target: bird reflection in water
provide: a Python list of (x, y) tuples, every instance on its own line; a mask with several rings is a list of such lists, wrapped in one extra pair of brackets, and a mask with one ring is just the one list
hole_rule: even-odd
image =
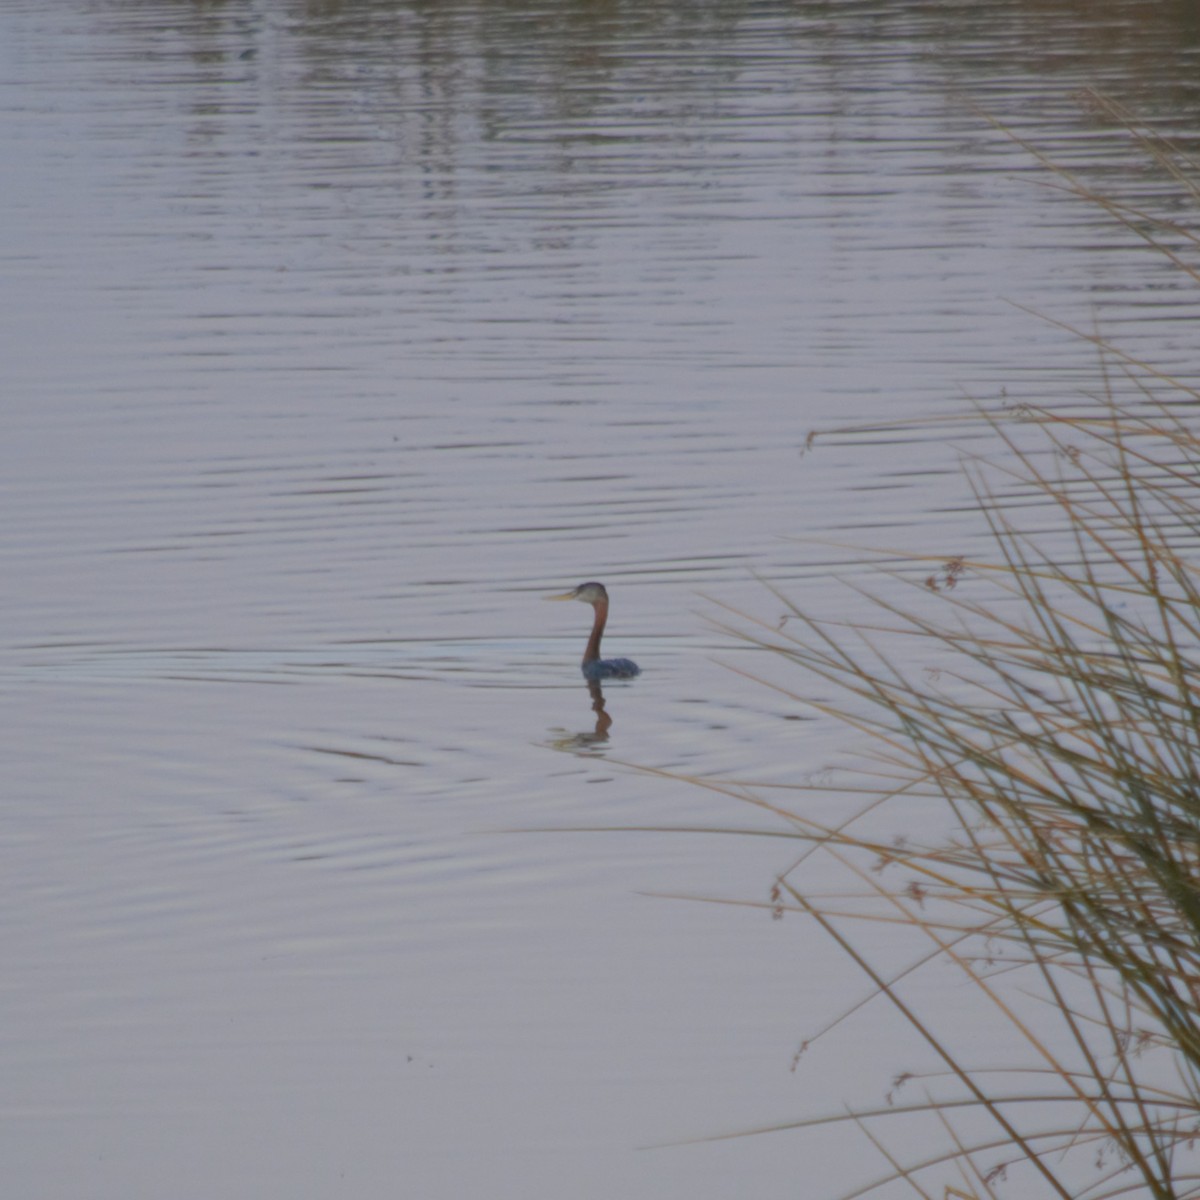
[(549, 744), (556, 749), (578, 752), (585, 751), (597, 751), (609, 741), (609, 730), (613, 723), (612, 717), (608, 714), (602, 685), (595, 679), (586, 681), (591, 700), (591, 707), (595, 717), (594, 729), (570, 733), (564, 730), (554, 730)]

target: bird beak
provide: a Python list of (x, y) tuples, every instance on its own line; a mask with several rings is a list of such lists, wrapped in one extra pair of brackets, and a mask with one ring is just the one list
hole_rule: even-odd
[(576, 595), (574, 591), (569, 591), (564, 593), (547, 595), (543, 597), (544, 599), (557, 601), (570, 600), (575, 599)]

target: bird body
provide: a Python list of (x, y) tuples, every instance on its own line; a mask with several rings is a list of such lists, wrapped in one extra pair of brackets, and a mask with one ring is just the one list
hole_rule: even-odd
[(606, 660), (599, 660), (581, 663), (582, 674), (589, 680), (600, 680), (614, 678), (632, 678), (640, 674), (640, 669), (636, 663), (627, 658), (617, 658)]
[(640, 668), (628, 658), (604, 659), (600, 658), (600, 644), (607, 620), (609, 604), (608, 594), (603, 584), (592, 580), (580, 585), (571, 591), (546, 597), (553, 600), (578, 600), (591, 604), (594, 610), (594, 622), (581, 665), (582, 674), (589, 680), (636, 677), (640, 673)]

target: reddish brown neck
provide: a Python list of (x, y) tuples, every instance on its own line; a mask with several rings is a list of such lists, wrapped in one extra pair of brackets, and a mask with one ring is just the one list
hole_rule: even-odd
[(608, 612), (608, 600), (600, 600), (594, 603), (595, 614), (593, 627), (588, 642), (583, 659), (583, 664), (585, 665), (599, 660), (601, 638), (606, 624)]

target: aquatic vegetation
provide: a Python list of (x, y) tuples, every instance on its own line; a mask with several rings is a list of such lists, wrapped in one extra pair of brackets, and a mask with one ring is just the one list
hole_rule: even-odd
[[(1099, 395), (1071, 412), (1030, 407), (984, 413), (1005, 457), (967, 470), (997, 553), (989, 561), (934, 555), (923, 570), (891, 575), (870, 595), (879, 615), (869, 630), (815, 617), (774, 588), (770, 616), (728, 613), (721, 626), (800, 670), (786, 694), (850, 726), (871, 748), (859, 771), (837, 777), (852, 814), (836, 823), (814, 821), (808, 797), (829, 792), (823, 784), (799, 784), (795, 798), (766, 806), (783, 822), (779, 835), (807, 843), (798, 861), (775, 880), (769, 903), (775, 916), (812, 919), (870, 979), (873, 1003), (893, 1007), (939, 1065), (931, 1072), (898, 1075), (886, 1103), (832, 1118), (856, 1123), (885, 1164), (879, 1177), (851, 1194), (904, 1185), (920, 1197), (1181, 1197), (1200, 1195), (1200, 666), (1200, 390), (1095, 335), (1079, 333), (1096, 344), (1101, 362)], [(1013, 1048), (1002, 1061), (978, 1061), (916, 980), (949, 964)], [(1098, 195), (1057, 168), (1051, 182), (1109, 211), (1193, 282), (1200, 277), (1189, 255), (1200, 242), (1184, 225)], [(1192, 205), (1199, 199), (1197, 167), (1101, 98), (1089, 103), (1120, 122)], [(900, 967), (880, 965), (880, 939), (861, 922), (880, 922), (911, 940), (912, 958)], [(944, 814), (943, 827), (927, 835), (905, 812)], [(928, 1117), (928, 1139), (915, 1140), (907, 1117)], [(828, 1124), (825, 1113), (778, 1129)], [(837, 887), (827, 883), (830, 862), (842, 873)]]

